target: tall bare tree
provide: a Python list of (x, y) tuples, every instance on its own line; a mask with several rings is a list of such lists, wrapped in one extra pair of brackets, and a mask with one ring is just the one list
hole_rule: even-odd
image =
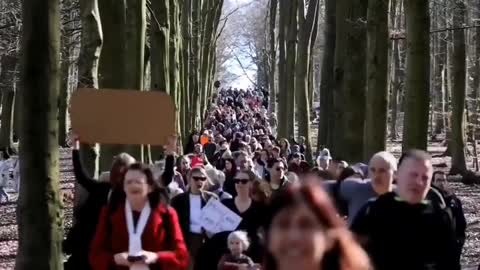
[(364, 160), (368, 160), (375, 153), (386, 149), (386, 141), (388, 106), (388, 85), (387, 81), (388, 75), (388, 63), (389, 41), (388, 20), (389, 0), (368, 1), (367, 28), (368, 43), (367, 48), (367, 101), (365, 127), (364, 148)]
[(318, 126), (318, 138), (317, 147), (319, 150), (322, 145), (326, 145), (330, 147), (333, 145), (333, 127), (334, 123), (333, 98), (334, 89), (335, 85), (334, 74), (336, 38), (336, 1), (332, 0), (325, 0), (325, 25), (324, 36), (325, 48), (323, 52), (320, 86), (320, 118)]
[(430, 93), (429, 89), (430, 81), (430, 21), (429, 5), (428, 1), (405, 0), (405, 4), (407, 45), (406, 91), (405, 100), (405, 112), (403, 138), (403, 150), (414, 148), (427, 150), (429, 110)]
[(315, 0), (309, 1), (307, 13), (305, 14), (305, 0), (298, 0), (298, 22), (299, 26), (298, 35), (298, 44), (295, 71), (295, 88), (298, 112), (299, 135), (305, 137), (306, 149), (305, 155), (307, 162), (312, 163), (311, 129), (310, 126), (310, 104), (308, 84), (308, 75), (310, 68), (313, 64), (311, 60), (311, 51), (314, 34), (315, 25), (319, 11), (319, 1)]
[(19, 242), (15, 269), (24, 270), (30, 269), (49, 270), (63, 269), (62, 250), (63, 230), (61, 206), (61, 199), (59, 195), (59, 169), (58, 130), (57, 116), (58, 110), (57, 100), (59, 91), (60, 77), (60, 5), (59, 0), (24, 0), (22, 4), (23, 12), (22, 65), (22, 88), (20, 92), (22, 115), (20, 131), (20, 170), (22, 181), (17, 208), (17, 215)]
[[(453, 61), (452, 74), (453, 78), (452, 97), (452, 109), (451, 124), (452, 138), (450, 142), (452, 158), (452, 168), (463, 172), (467, 171), (465, 157), (465, 107), (466, 85), (466, 53), (465, 30), (461, 29), (453, 31)], [(453, 24), (455, 28), (460, 28), (466, 23), (466, 6), (464, 0), (455, 0), (453, 19)]]
[(346, 0), (337, 0), (336, 33), (335, 68), (335, 81), (336, 79), (334, 100), (335, 122), (334, 132), (335, 143), (333, 144), (334, 154), (352, 161), (362, 161), (364, 157), (363, 150), (363, 137), (365, 118), (366, 96), (366, 27), (367, 5), (366, 1), (356, 0), (352, 1)]

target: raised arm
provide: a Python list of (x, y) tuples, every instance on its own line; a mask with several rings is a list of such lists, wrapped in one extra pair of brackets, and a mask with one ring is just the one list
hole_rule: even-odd
[(174, 155), (167, 155), (166, 157), (164, 171), (161, 177), (162, 184), (165, 188), (166, 187), (172, 182), (174, 174), (175, 159)]
[(72, 157), (74, 173), (77, 182), (89, 192), (91, 192), (98, 185), (98, 181), (95, 180), (87, 175), (83, 167), (80, 156), (80, 143), (77, 138), (74, 143), (72, 154)]
[(175, 160), (175, 155), (177, 147), (177, 136), (170, 136), (168, 140), (168, 144), (165, 147), (166, 160), (165, 161), (164, 171), (161, 177), (162, 184), (165, 188), (166, 187), (172, 182), (174, 174)]

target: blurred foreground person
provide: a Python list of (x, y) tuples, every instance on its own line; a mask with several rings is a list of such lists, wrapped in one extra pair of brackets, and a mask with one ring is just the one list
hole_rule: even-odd
[(102, 210), (96, 233), (91, 246), (90, 257), (90, 262), (94, 270), (127, 269), (133, 270), (186, 269), (188, 262), (188, 252), (184, 240), (176, 211), (169, 207), (165, 203), (168, 199), (165, 194), (154, 180), (152, 172), (148, 166), (136, 163), (130, 166), (124, 176), (122, 196), (114, 197)]
[(455, 232), (450, 218), (447, 212), (436, 203), (426, 199), (430, 188), (433, 170), (430, 156), (425, 151), (413, 150), (403, 154), (400, 160), (397, 176), (397, 187), (395, 192), (390, 192), (380, 196), (375, 200), (370, 201), (359, 213), (353, 222), (352, 229), (358, 234), (360, 239), (365, 246), (377, 270), (460, 270), (460, 265), (457, 258), (456, 249)]
[(267, 212), (266, 233), (266, 243), (267, 251), (265, 261), (264, 270), (317, 270), (321, 269), (328, 270), (369, 270), (370, 268), (367, 255), (355, 241), (342, 218), (338, 215), (332, 202), (325, 191), (317, 184), (312, 183), (319, 180), (306, 179), (306, 184), (292, 185), (279, 191), (273, 196)]

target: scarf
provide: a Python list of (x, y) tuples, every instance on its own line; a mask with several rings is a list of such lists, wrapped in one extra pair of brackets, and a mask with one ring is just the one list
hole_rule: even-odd
[[(128, 252), (130, 256), (141, 256), (143, 250), (142, 248), (141, 237), (149, 218), (151, 212), (151, 208), (148, 202), (147, 202), (142, 210), (138, 221), (136, 226), (134, 226), (133, 216), (131, 206), (127, 199), (125, 206), (125, 210), (127, 227), (129, 236), (129, 247)], [(144, 264), (135, 264), (130, 267), (130, 270), (149, 270), (149, 266)]]

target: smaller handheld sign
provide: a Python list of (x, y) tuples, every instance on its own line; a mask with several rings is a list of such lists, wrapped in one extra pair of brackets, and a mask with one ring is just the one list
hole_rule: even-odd
[(201, 226), (209, 233), (214, 234), (226, 231), (234, 231), (242, 221), (242, 218), (228, 208), (224, 205), (218, 200), (214, 199), (210, 199), (205, 206), (201, 209)]
[(70, 111), (72, 128), (75, 133), (81, 138), (82, 142), (89, 143), (120, 144), (136, 144), (165, 145), (172, 134), (176, 134), (175, 127), (175, 107), (172, 98), (163, 92), (149, 91), (113, 90), (103, 89), (99, 90), (93, 89), (79, 89), (72, 94)]

